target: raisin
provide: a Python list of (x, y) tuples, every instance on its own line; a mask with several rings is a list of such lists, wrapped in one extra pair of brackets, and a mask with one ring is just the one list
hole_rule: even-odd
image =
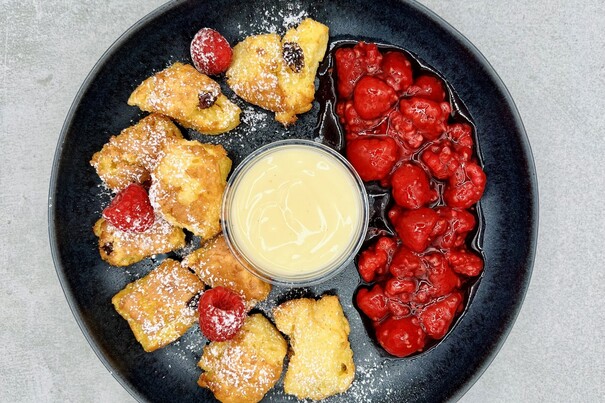
[(192, 296), (188, 302), (187, 301), (187, 305), (189, 308), (197, 310), (199, 300), (202, 294), (202, 292), (199, 292)]
[(300, 73), (304, 66), (304, 54), (302, 48), (297, 43), (293, 42), (287, 42), (283, 44), (283, 58), (289, 68), (296, 73)]
[(108, 255), (110, 255), (113, 251), (113, 243), (109, 242), (107, 243), (105, 243), (102, 247), (103, 251)]
[(216, 90), (211, 90), (209, 91), (199, 92), (198, 95), (198, 102), (199, 100), (198, 107), (200, 109), (206, 109), (212, 107), (218, 98), (218, 96), (220, 92)]

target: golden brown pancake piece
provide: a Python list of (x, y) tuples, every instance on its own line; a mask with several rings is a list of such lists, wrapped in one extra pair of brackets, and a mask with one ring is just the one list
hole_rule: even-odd
[[(144, 111), (161, 113), (172, 118), (185, 127), (194, 129), (203, 134), (208, 134), (212, 135), (226, 132), (238, 126), (240, 121), (239, 117), (241, 112), (240, 108), (229, 100), (221, 92), (220, 85), (207, 76), (199, 72), (191, 65), (177, 62), (143, 81), (132, 93), (128, 100), (128, 105), (137, 106)], [(211, 106), (202, 100), (216, 99)]]
[(220, 145), (203, 144), (197, 141), (179, 140), (168, 144), (163, 150), (163, 154), (152, 174), (152, 183), (149, 194), (152, 205), (171, 224), (184, 228), (205, 239), (212, 238), (221, 231), (219, 220), (222, 197), (226, 184), (226, 179), (231, 167), (231, 161), (227, 156), (225, 149)]
[(345, 391), (350, 387), (355, 375), (355, 366), (353, 360), (353, 355), (348, 338), (350, 328), (337, 296), (325, 296), (318, 300), (306, 298), (291, 300), (280, 305), (274, 311), (274, 317), (277, 328), (290, 338), (291, 356), (284, 382), (284, 393), (295, 395), (298, 399), (308, 399), (319, 400)]
[(118, 136), (112, 136), (99, 152), (95, 153), (90, 162), (107, 187), (117, 192), (134, 182), (141, 183), (150, 180), (150, 173), (155, 167), (161, 150), (166, 143), (177, 139), (181, 139), (182, 135), (180, 131), (169, 118), (159, 114), (150, 114), (136, 124), (125, 129)]
[(239, 293), (246, 301), (248, 306), (253, 306), (259, 301), (266, 299), (271, 290), (271, 285), (265, 282), (252, 274), (241, 265), (233, 255), (226, 242), (224, 236), (221, 234), (203, 244), (203, 246), (190, 254), (183, 261), (183, 265), (195, 271), (202, 281), (212, 287), (222, 286)]
[(143, 278), (129, 284), (112, 298), (112, 302), (116, 310), (123, 318), (127, 320), (137, 340), (148, 353), (168, 344), (178, 339), (198, 318), (196, 307), (189, 306), (194, 296), (203, 290), (204, 285), (195, 274), (182, 267), (179, 262), (171, 259), (166, 259), (156, 268)]
[(101, 218), (94, 224), (93, 230), (98, 239), (99, 252), (102, 259), (114, 266), (127, 266), (133, 264), (153, 255), (167, 253), (173, 250), (181, 248), (185, 246), (185, 235), (182, 229), (177, 227), (173, 226), (160, 217), (156, 215), (155, 222), (150, 228), (143, 232), (128, 232), (119, 230), (103, 218)]
[(270, 321), (260, 314), (254, 314), (246, 318), (242, 327), (233, 339), (222, 342), (212, 342), (204, 348), (203, 354), (198, 365), (204, 372), (199, 376), (198, 385), (210, 389), (218, 400), (224, 403), (252, 403), (260, 401), (279, 379), (283, 369), (283, 361), (287, 351), (287, 343)]
[(233, 49), (232, 63), (226, 74), (229, 85), (236, 94), (245, 100), (266, 109), (276, 112), (275, 119), (285, 125), (294, 123), (297, 119), (297, 115), (310, 110), (315, 96), (315, 78), (318, 67), (326, 52), (329, 33), (328, 27), (311, 19), (305, 19), (295, 28), (289, 29), (282, 39), (276, 34), (267, 34), (251, 36), (236, 45)]

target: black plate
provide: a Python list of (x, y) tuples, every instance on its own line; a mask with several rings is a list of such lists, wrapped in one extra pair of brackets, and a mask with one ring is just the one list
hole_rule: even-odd
[[(136, 24), (114, 44), (93, 69), (75, 99), (58, 142), (50, 185), (49, 216), (50, 242), (58, 275), (72, 310), (84, 334), (101, 360), (123, 386), (136, 398), (143, 401), (212, 401), (212, 393), (195, 385), (200, 372), (196, 366), (205, 342), (195, 326), (178, 342), (153, 353), (145, 353), (135, 340), (127, 324), (114, 310), (110, 298), (128, 283), (146, 274), (162, 257), (149, 259), (125, 269), (114, 268), (101, 261), (91, 228), (110, 196), (100, 185), (100, 181), (87, 161), (108, 139), (144, 115), (138, 109), (125, 104), (130, 92), (145, 78), (175, 61), (188, 61), (189, 41), (201, 26), (215, 27), (233, 44), (248, 35), (267, 31), (303, 11), (313, 18), (330, 26), (331, 40), (355, 37), (401, 46), (417, 55), (445, 77), (467, 107), (475, 123), (488, 184), (481, 205), (484, 218), (483, 247), (486, 266), (466, 312), (446, 338), (426, 353), (407, 359), (389, 359), (373, 342), (366, 332), (359, 314), (352, 304), (352, 295), (360, 280), (353, 265), (329, 282), (306, 290), (274, 290), (270, 300), (277, 301), (303, 294), (338, 293), (351, 326), (350, 339), (357, 367), (356, 381), (348, 392), (327, 400), (334, 401), (438, 401), (460, 397), (486, 368), (502, 345), (518, 313), (529, 282), (537, 237), (537, 183), (531, 152), (519, 115), (505, 87), (482, 55), (463, 37), (445, 22), (424, 7), (413, 2), (344, 0), (327, 3), (320, 1), (203, 1), (175, 1), (158, 9)], [(291, 137), (312, 138), (319, 114), (318, 104), (287, 131), (272, 120), (271, 115), (242, 103), (246, 119), (233, 133), (210, 138), (187, 131), (186, 136), (223, 144), (236, 164), (251, 150), (274, 140)], [(266, 396), (276, 401), (293, 399), (284, 395), (281, 382)], [(267, 312), (274, 303), (269, 302), (260, 307)]]

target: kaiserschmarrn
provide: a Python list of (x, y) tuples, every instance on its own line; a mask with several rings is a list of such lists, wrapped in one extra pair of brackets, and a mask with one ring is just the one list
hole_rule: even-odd
[(282, 39), (275, 33), (251, 36), (234, 46), (231, 66), (226, 73), (228, 84), (235, 93), (246, 101), (277, 113), (274, 118), (285, 125), (294, 123), (297, 119), (297, 115), (310, 110), (315, 96), (315, 78), (318, 67), (326, 52), (329, 33), (328, 27), (307, 17), (296, 27), (288, 30)]
[(355, 375), (355, 367), (348, 337), (350, 331), (349, 324), (344, 314), (337, 296), (325, 296), (318, 300), (307, 298), (291, 300), (279, 305), (274, 311), (275, 324), (280, 331), (288, 336), (290, 340), (291, 352), (290, 360), (284, 381), (284, 393), (295, 395), (298, 399), (308, 399), (319, 400), (345, 391), (350, 387)]
[(130, 232), (122, 231), (113, 226), (105, 218), (101, 218), (94, 224), (93, 231), (98, 238), (98, 247), (101, 258), (114, 266), (127, 266), (133, 264), (153, 255), (165, 253), (181, 248), (185, 246), (185, 234), (182, 229), (172, 225), (160, 217), (156, 215), (155, 222), (150, 228), (143, 232)]
[(229, 100), (221, 91), (220, 85), (207, 76), (199, 72), (191, 65), (177, 62), (143, 81), (133, 92), (128, 99), (128, 104), (149, 112), (156, 112), (169, 116), (185, 127), (194, 129), (203, 134), (208, 134), (212, 135), (226, 132), (238, 126), (240, 122), (240, 108)]
[(226, 184), (226, 179), (231, 167), (231, 161), (227, 156), (225, 149), (220, 145), (203, 144), (197, 141), (180, 140), (169, 143), (164, 147), (162, 156), (152, 174), (152, 182), (149, 193), (150, 200), (154, 208), (161, 213), (164, 218), (172, 224), (184, 228), (205, 239), (212, 238), (221, 231), (219, 220), (222, 197)]
[(260, 401), (267, 392), (274, 386), (281, 376), (284, 358), (287, 352), (287, 343), (272, 323), (261, 314), (254, 314), (247, 317), (242, 327), (233, 339), (222, 342), (212, 342), (204, 348), (203, 354), (198, 365), (204, 372), (199, 376), (198, 385), (210, 389), (218, 400), (224, 403), (254, 403)]
[(183, 260), (183, 265), (195, 271), (201, 280), (212, 287), (222, 286), (237, 292), (242, 295), (249, 307), (253, 306), (259, 301), (266, 299), (271, 290), (271, 285), (265, 282), (252, 274), (242, 266), (232, 254), (225, 240), (224, 236), (221, 234), (203, 244), (202, 247), (194, 251)]
[(134, 182), (143, 183), (150, 179), (150, 172), (154, 169), (162, 147), (168, 142), (182, 138), (182, 134), (176, 125), (168, 118), (159, 114), (152, 113), (144, 118), (134, 125), (124, 129), (118, 136), (112, 136), (99, 152), (95, 153), (90, 162), (107, 187), (115, 191), (119, 191)]
[(203, 291), (204, 285), (195, 274), (182, 267), (179, 262), (171, 259), (166, 259), (156, 268), (144, 277), (129, 284), (112, 298), (112, 302), (116, 310), (123, 318), (127, 320), (137, 340), (148, 353), (168, 344), (180, 338), (190, 326), (196, 322), (198, 317), (195, 304), (191, 303), (196, 295)]

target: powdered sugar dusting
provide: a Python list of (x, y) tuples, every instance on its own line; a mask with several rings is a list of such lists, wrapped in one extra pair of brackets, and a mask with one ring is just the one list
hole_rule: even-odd
[(302, 20), (308, 16), (308, 13), (304, 10), (300, 10), (297, 14), (293, 14), (287, 15), (284, 16), (283, 27), (287, 28), (291, 28), (291, 27), (299, 24)]
[(238, 23), (238, 28), (241, 34), (276, 33), (283, 29), (287, 29), (300, 23), (303, 19), (309, 15), (308, 11), (302, 8), (302, 4), (295, 2), (285, 4), (279, 6), (271, 5), (265, 8), (261, 8), (255, 16), (255, 21), (251, 24), (242, 26)]
[(381, 396), (381, 402), (387, 402), (392, 401), (395, 390), (391, 388), (385, 388), (381, 378), (378, 374), (384, 370), (385, 361), (376, 363), (375, 358), (368, 358), (363, 361), (356, 363), (356, 377), (347, 393), (348, 401), (357, 402), (361, 402), (372, 401), (374, 396)]
[(266, 112), (262, 112), (251, 106), (247, 106), (243, 111), (243, 115), (241, 118), (242, 122), (248, 126), (248, 132), (253, 133), (266, 129), (269, 122), (268, 115)]

